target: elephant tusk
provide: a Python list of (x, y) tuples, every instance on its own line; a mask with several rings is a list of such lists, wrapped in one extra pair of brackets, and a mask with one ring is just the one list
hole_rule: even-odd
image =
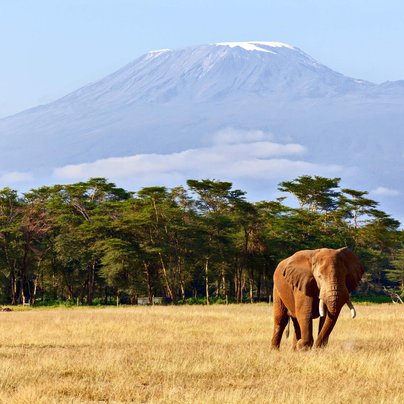
[(350, 298), (347, 302), (347, 304), (351, 312), (352, 319), (353, 318), (357, 317), (356, 316), (356, 311), (351, 301), (350, 302)]
[(325, 305), (323, 300), (321, 298), (319, 301), (319, 311), (320, 317), (324, 317), (325, 315)]

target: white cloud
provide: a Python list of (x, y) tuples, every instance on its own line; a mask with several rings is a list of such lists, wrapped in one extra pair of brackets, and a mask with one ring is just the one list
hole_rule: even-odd
[(229, 127), (216, 132), (213, 136), (213, 142), (216, 144), (224, 144), (245, 143), (261, 141), (268, 141), (273, 140), (273, 134), (259, 130), (243, 130)]
[(55, 169), (53, 175), (59, 179), (76, 180), (102, 176), (115, 181), (131, 179), (142, 185), (158, 184), (167, 185), (177, 185), (189, 178), (215, 178), (223, 180), (261, 180), (289, 178), (304, 174), (313, 175), (333, 175), (343, 170), (342, 166), (316, 164), (302, 160), (301, 156), (306, 152), (306, 148), (299, 144), (281, 144), (270, 141), (271, 135), (260, 131), (240, 131), (229, 129), (217, 133), (214, 137), (214, 144), (208, 147), (187, 150), (170, 154), (141, 154), (125, 157), (119, 157), (109, 158), (87, 163), (63, 166)]
[(26, 172), (22, 172), (15, 171), (11, 172), (8, 172), (1, 175), (0, 176), (0, 184), (5, 184), (9, 185), (9, 184), (25, 182), (32, 181), (33, 177), (32, 173)]
[(393, 189), (385, 187), (379, 187), (371, 191), (371, 194), (382, 196), (398, 196), (402, 194), (400, 191)]

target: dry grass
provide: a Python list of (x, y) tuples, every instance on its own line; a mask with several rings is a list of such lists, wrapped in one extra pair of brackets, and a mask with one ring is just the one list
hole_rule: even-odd
[(403, 341), (404, 319), (404, 307), (396, 305), (358, 305), (358, 319), (350, 320), (348, 308), (344, 310), (325, 350), (295, 353), (291, 349), (291, 339), (283, 341), (280, 352), (270, 351), (269, 346), (272, 330), (271, 306), (266, 305), (234, 305), (230, 306), (142, 307), (93, 309), (89, 308), (15, 311), (0, 313), (0, 401), (9, 403), (100, 402), (231, 403), (235, 402), (276, 403), (404, 403), (403, 369), (404, 347)]

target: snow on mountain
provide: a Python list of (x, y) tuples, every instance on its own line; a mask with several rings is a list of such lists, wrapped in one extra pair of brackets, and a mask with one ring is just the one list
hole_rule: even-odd
[(232, 48), (239, 47), (245, 50), (254, 51), (258, 51), (276, 54), (277, 53), (267, 48), (278, 48), (283, 47), (291, 49), (295, 49), (294, 47), (288, 44), (277, 42), (253, 41), (255, 42), (224, 42), (216, 43), (217, 46), (228, 46)]
[(273, 42), (253, 42), (233, 43), (229, 42), (172, 51), (167, 49), (149, 52), (116, 72), (63, 98), (59, 102), (63, 104), (74, 102), (87, 105), (94, 102), (97, 107), (111, 106), (137, 102), (150, 102), (165, 103), (177, 100), (199, 102), (221, 100), (247, 92), (274, 98), (274, 93), (284, 99), (293, 99), (297, 97), (311, 97), (341, 94), (372, 87), (370, 83), (362, 82), (343, 76), (320, 64), (300, 50), (289, 45)]
[[(217, 172), (241, 184), (259, 197), (270, 197), (262, 194), (264, 178), (271, 178), (275, 183), (306, 172), (341, 176), (358, 189), (389, 189), (396, 191), (385, 196), (386, 209), (397, 210), (402, 201), (404, 108), (404, 81), (376, 84), (345, 76), (323, 65), (296, 47), (278, 42), (251, 41), (247, 42), (225, 42), (176, 50), (164, 49), (149, 52), (108, 76), (75, 91), (58, 100), (0, 120), (0, 180), (5, 186), (7, 178), (20, 178), (32, 185), (73, 179), (88, 172), (92, 175), (114, 173), (116, 181), (133, 176), (130, 188), (136, 188), (140, 176), (143, 181), (164, 182), (164, 178), (178, 181), (193, 174), (203, 177), (205, 165), (207, 175), (214, 176), (214, 168), (221, 165)], [(238, 139), (238, 148), (220, 146), (215, 139), (223, 132)], [(248, 140), (251, 133), (265, 133), (264, 145)], [(291, 155), (284, 151), (294, 143), (300, 146), (299, 152)], [(276, 150), (275, 154), (262, 156), (258, 152), (260, 147)], [(120, 170), (113, 169), (111, 164), (121, 164)], [(195, 168), (187, 174), (187, 165)], [(244, 158), (246, 150), (254, 150)], [(231, 166), (232, 170), (228, 172), (223, 168)], [(127, 165), (131, 170), (121, 170)]]

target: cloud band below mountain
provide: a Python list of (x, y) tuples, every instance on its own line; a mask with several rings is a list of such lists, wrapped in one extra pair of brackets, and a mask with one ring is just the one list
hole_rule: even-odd
[(343, 168), (337, 165), (317, 164), (302, 160), (301, 156), (306, 152), (306, 148), (299, 144), (282, 144), (271, 141), (272, 136), (259, 131), (245, 131), (235, 130), (232, 137), (230, 128), (213, 136), (214, 144), (210, 146), (196, 149), (191, 149), (169, 154), (140, 154), (131, 156), (102, 159), (87, 163), (62, 166), (55, 169), (54, 174), (55, 178), (74, 180), (85, 179), (91, 177), (106, 177), (115, 181), (124, 179), (133, 178), (142, 185), (161, 184), (169, 185), (178, 184), (188, 178), (213, 178), (234, 180), (239, 179), (282, 179), (297, 176), (302, 174), (333, 175), (341, 172)]
[(0, 184), (4, 184), (8, 185), (12, 184), (19, 183), (29, 182), (33, 180), (33, 176), (32, 173), (28, 172), (13, 171), (11, 172), (7, 172), (0, 175)]

